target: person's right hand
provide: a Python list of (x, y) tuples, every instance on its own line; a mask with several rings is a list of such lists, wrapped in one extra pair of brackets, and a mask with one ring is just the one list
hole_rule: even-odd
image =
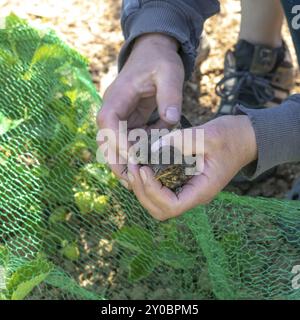
[[(168, 128), (176, 124), (180, 119), (181, 114), (183, 83), (184, 81), (184, 69), (182, 61), (178, 53), (178, 44), (176, 40), (168, 36), (154, 33), (141, 36), (136, 40), (131, 53), (127, 61), (119, 75), (106, 91), (104, 97), (103, 105), (97, 116), (97, 122), (100, 129), (113, 129), (118, 138), (119, 121), (127, 121), (128, 126), (128, 130), (139, 128), (146, 128), (146, 125), (153, 111), (157, 108), (161, 119), (155, 124), (154, 128)], [(114, 164), (111, 167), (113, 171), (128, 188), (128, 180), (124, 165)], [(109, 147), (126, 158), (127, 152), (117, 141), (115, 146), (111, 140)]]
[[(173, 131), (168, 135), (163, 136), (161, 139), (152, 144), (152, 152), (156, 152), (162, 147), (173, 147), (178, 150), (182, 150), (185, 156), (197, 155), (198, 159), (204, 160), (198, 162), (198, 175), (194, 175), (181, 189), (180, 193), (175, 193), (166, 187), (162, 185), (159, 179), (155, 178), (154, 173), (148, 166), (142, 166), (129, 164), (129, 170), (128, 174), (133, 191), (140, 202), (148, 211), (153, 217), (161, 221), (176, 217), (199, 205), (203, 205), (212, 201), (215, 197), (232, 179), (239, 171), (247, 165), (257, 160), (258, 156), (258, 149), (255, 132), (250, 119), (245, 115), (240, 115), (236, 116), (225, 116), (219, 117), (201, 126), (190, 129), (186, 129)], [(189, 130), (194, 131), (193, 137), (184, 140), (184, 131)], [(197, 139), (196, 130), (201, 129), (204, 134), (203, 139)], [(196, 147), (198, 144), (198, 151)]]

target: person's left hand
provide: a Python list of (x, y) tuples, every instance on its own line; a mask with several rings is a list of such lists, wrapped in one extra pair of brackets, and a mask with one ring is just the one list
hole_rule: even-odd
[[(204, 163), (203, 172), (199, 175), (194, 175), (183, 188), (181, 192), (177, 195), (167, 188), (154, 178), (154, 173), (149, 167), (145, 166), (141, 167), (133, 164), (129, 164), (128, 169), (129, 169), (128, 176), (133, 191), (141, 203), (155, 219), (162, 221), (179, 216), (183, 213), (201, 204), (207, 204), (222, 190), (241, 169), (248, 164), (257, 159), (257, 148), (254, 130), (250, 121), (247, 116), (242, 115), (240, 116), (223, 116), (207, 123), (199, 128), (204, 129), (204, 154), (198, 156), (204, 157)], [(161, 140), (161, 145), (166, 145), (166, 141), (173, 141), (174, 148), (179, 140), (176, 136), (178, 135), (179, 131), (175, 131), (168, 134), (176, 138), (174, 139), (169, 139), (165, 135)], [(190, 141), (192, 147), (183, 150), (190, 150), (190, 155), (194, 154), (193, 146), (196, 141)], [(158, 148), (159, 144), (158, 142), (151, 146), (154, 150)]]

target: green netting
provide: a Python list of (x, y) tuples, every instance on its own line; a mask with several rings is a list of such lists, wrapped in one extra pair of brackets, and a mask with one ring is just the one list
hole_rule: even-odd
[(300, 265), (300, 203), (244, 197), (223, 193), (211, 205), (197, 208), (177, 219), (162, 223), (153, 220), (131, 193), (124, 189), (106, 167), (96, 162), (96, 141), (95, 113), (101, 103), (87, 69), (87, 61), (64, 43), (50, 30), (37, 31), (12, 14), (6, 19), (6, 27), (0, 31), (0, 299), (231, 299), (299, 299), (300, 293), (292, 284), (294, 266)]

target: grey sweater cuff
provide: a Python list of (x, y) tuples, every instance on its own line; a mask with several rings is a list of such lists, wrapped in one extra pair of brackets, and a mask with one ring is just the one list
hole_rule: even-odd
[(300, 94), (292, 96), (277, 107), (257, 110), (258, 109), (250, 109), (240, 106), (236, 109), (238, 114), (243, 114), (248, 116), (253, 126), (255, 132), (258, 149), (258, 160), (245, 167), (243, 170), (243, 174), (249, 178), (254, 179), (264, 172), (280, 164), (291, 162), (300, 161)]
[(119, 58), (119, 71), (123, 67), (130, 53), (134, 39), (143, 34), (150, 33), (163, 33), (173, 37), (182, 45), (179, 52), (181, 56), (185, 67), (186, 78), (188, 78), (192, 73), (196, 56), (196, 52), (199, 42), (199, 37), (203, 27), (204, 20), (202, 16), (194, 12), (195, 16), (197, 14), (197, 30), (195, 30), (194, 23), (187, 12), (179, 7), (166, 1), (150, 1), (142, 4), (140, 7), (133, 10), (128, 14), (123, 12), (122, 23), (123, 30), (126, 41), (121, 51)]

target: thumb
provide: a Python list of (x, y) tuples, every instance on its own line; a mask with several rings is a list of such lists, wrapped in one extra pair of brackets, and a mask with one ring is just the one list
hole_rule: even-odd
[(155, 153), (160, 149), (165, 147), (169, 147), (171, 146), (180, 151), (183, 155), (187, 156), (198, 155), (204, 155), (204, 129), (200, 127), (195, 127), (182, 130), (177, 130), (173, 131), (166, 135), (165, 135), (151, 145), (151, 152)]
[(157, 94), (156, 98), (157, 100), (158, 110), (161, 120), (167, 123), (172, 125), (176, 124), (180, 121), (182, 105), (183, 95), (184, 72), (169, 72), (167, 73), (161, 72), (157, 79)]

